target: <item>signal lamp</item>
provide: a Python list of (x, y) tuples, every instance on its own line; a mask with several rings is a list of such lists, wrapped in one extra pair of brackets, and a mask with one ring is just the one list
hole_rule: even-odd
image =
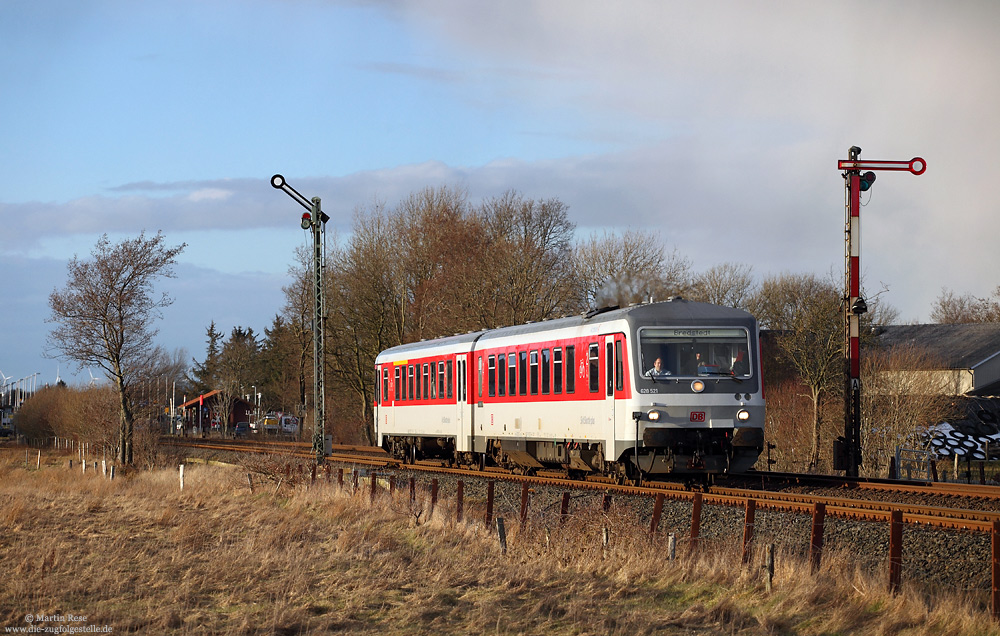
[(873, 171), (868, 171), (861, 175), (860, 174), (859, 189), (863, 192), (869, 190), (872, 185), (876, 179), (876, 175)]
[(310, 213), (307, 212), (302, 214), (301, 221), (301, 227), (304, 231), (310, 228), (312, 222)]

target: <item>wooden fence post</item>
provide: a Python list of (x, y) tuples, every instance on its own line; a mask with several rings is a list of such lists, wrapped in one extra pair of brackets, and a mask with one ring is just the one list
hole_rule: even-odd
[(570, 492), (567, 491), (563, 493), (560, 512), (560, 525), (564, 524), (568, 516), (569, 505), (570, 499)]
[(493, 523), (494, 496), (495, 492), (495, 482), (491, 480), (488, 482), (487, 489), (487, 505), (484, 522), (487, 527), (491, 526)]
[(377, 480), (376, 473), (372, 470), (370, 477), (371, 481), (370, 486), (370, 501), (373, 502), (375, 501), (377, 489)]
[(527, 521), (529, 495), (529, 487), (525, 481), (522, 485), (520, 516), (520, 529), (523, 530)]
[(507, 540), (504, 522), (503, 518), (497, 516), (496, 522), (496, 526), (498, 538), (501, 549), (501, 553), (505, 555), (507, 552)]
[(901, 510), (892, 510), (890, 518), (889, 565), (889, 590), (892, 595), (898, 594), (900, 587), (902, 559), (902, 531), (903, 527)]
[(765, 555), (765, 564), (764, 564), (766, 588), (767, 593), (771, 593), (772, 589), (772, 584), (774, 576), (774, 544), (767, 544)]
[(1000, 521), (995, 520), (992, 525), (991, 540), (991, 612), (994, 620), (1000, 620)]
[(463, 519), (463, 508), (464, 482), (460, 479), (457, 483), (456, 502), (456, 522), (461, 524)]
[(812, 572), (816, 574), (820, 565), (823, 546), (825, 511), (825, 503), (815, 503), (813, 508), (812, 527), (810, 547), (810, 557)]
[(749, 563), (752, 557), (752, 544), (754, 536), (754, 529), (756, 502), (753, 498), (746, 501), (745, 522), (743, 540), (743, 546), (742, 563), (745, 565)]
[(438, 488), (439, 486), (438, 479), (434, 478), (436, 479), (432, 479), (431, 492), (431, 497), (430, 508), (428, 514), (428, 520), (432, 517), (437, 501), (438, 495)]
[(662, 511), (664, 500), (664, 493), (657, 493), (655, 500), (653, 513), (650, 525), (649, 533), (651, 537), (655, 534), (659, 524), (662, 513)]
[(180, 490), (183, 491), (184, 485), (184, 464), (180, 464), (179, 467)]
[(690, 550), (692, 554), (697, 552), (699, 547), (700, 525), (702, 506), (702, 493), (694, 493), (693, 502), (691, 527), (690, 546)]

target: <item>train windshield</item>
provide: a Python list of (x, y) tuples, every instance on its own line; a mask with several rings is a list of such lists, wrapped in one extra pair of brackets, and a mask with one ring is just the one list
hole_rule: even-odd
[(677, 377), (729, 376), (740, 378), (750, 377), (751, 371), (748, 330), (741, 328), (679, 328), (647, 327), (639, 330), (639, 343), (643, 377), (651, 379)]

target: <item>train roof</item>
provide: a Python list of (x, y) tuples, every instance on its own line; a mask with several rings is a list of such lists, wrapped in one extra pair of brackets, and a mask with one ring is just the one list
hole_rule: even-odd
[(675, 325), (679, 324), (694, 325), (717, 322), (730, 322), (735, 321), (746, 324), (755, 320), (748, 312), (738, 309), (706, 303), (685, 300), (678, 297), (663, 302), (635, 305), (623, 308), (613, 307), (593, 310), (585, 314), (475, 332), (431, 340), (409, 343), (388, 349), (379, 354), (378, 358), (404, 356), (411, 351), (429, 354), (434, 350), (444, 351), (457, 347), (461, 349), (471, 348), (472, 344), (480, 340), (488, 340), (554, 330), (600, 324), (624, 319), (630, 322), (645, 325)]

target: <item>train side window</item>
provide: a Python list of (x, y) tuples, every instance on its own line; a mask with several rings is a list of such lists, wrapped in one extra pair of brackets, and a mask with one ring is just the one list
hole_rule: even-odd
[(389, 403), (389, 375), (388, 368), (383, 368), (382, 397), (384, 403)]
[(623, 390), (624, 386), (624, 376), (623, 353), (623, 342), (620, 340), (616, 340), (615, 345), (615, 368), (616, 372), (615, 388), (619, 391)]
[(488, 358), (488, 395), (493, 398), (496, 394), (496, 356), (491, 354)]
[(375, 381), (374, 392), (374, 405), (376, 406), (379, 404), (381, 397), (385, 392), (380, 391), (381, 377), (381, 369), (378, 367), (376, 367)]
[(444, 361), (439, 361), (437, 366), (438, 370), (437, 376), (438, 380), (438, 399), (445, 399), (445, 376)]
[(599, 345), (596, 343), (590, 343), (589, 348), (589, 388), (590, 392), (595, 393), (599, 391), (600, 382), (599, 373)]
[(512, 397), (516, 395), (516, 359), (517, 357), (515, 353), (510, 353), (508, 356), (508, 395)]
[(521, 351), (519, 354), (519, 372), (518, 381), (519, 395), (527, 395), (527, 370), (528, 364), (527, 355), (527, 351)]
[(608, 396), (612, 396), (614, 392), (614, 372), (615, 368), (614, 364), (613, 353), (614, 349), (612, 343), (608, 342), (606, 345), (606, 358), (605, 362), (606, 378), (606, 390)]
[[(419, 399), (419, 383), (415, 381), (415, 370), (414, 365), (408, 365), (408, 377), (409, 399), (412, 400)], [(416, 387), (416, 391), (414, 391), (415, 385)]]
[(552, 374), (553, 384), (553, 394), (562, 394), (563, 378), (562, 349), (560, 348), (554, 348), (552, 353), (553, 359), (553, 370)]
[(446, 375), (447, 397), (450, 400), (453, 396), (453, 360), (448, 360), (446, 364)]
[(396, 401), (401, 401), (401, 386), (400, 381), (401, 371), (399, 366), (395, 366), (394, 371), (394, 397)]
[(483, 359), (481, 354), (478, 358), (478, 396), (481, 398), (483, 395), (483, 375), (484, 371), (483, 366)]
[(530, 395), (537, 395), (539, 387), (539, 354), (537, 350), (532, 350), (530, 353)]
[(497, 384), (498, 396), (503, 397), (507, 394), (506, 393), (507, 363), (506, 365), (507, 357), (505, 353), (502, 353), (497, 356), (497, 370), (498, 382)]
[(423, 369), (423, 380), (424, 384), (423, 386), (425, 399), (431, 399), (435, 397), (435, 384), (431, 375), (431, 371), (434, 367), (434, 363), (430, 363), (430, 365), (424, 362)]
[(550, 349), (541, 349), (541, 392), (544, 396), (550, 393), (551, 379), (551, 354)]
[(575, 393), (575, 379), (576, 375), (575, 352), (575, 346), (566, 346), (566, 363), (565, 367), (566, 377), (566, 393), (571, 394)]

